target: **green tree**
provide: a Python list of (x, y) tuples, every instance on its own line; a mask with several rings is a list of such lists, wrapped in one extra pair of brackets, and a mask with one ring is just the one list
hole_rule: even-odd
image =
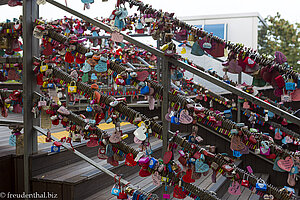
[(292, 24), (287, 20), (282, 19), (280, 14), (278, 12), (277, 15), (273, 17), (274, 16), (269, 16), (264, 20), (268, 23), (268, 27), (262, 25), (258, 32), (258, 53), (263, 54), (270, 55), (274, 57), (275, 51), (281, 51), (287, 58), (287, 63), (292, 66), (295, 71), (300, 71), (300, 65), (298, 61), (300, 60), (300, 23)]

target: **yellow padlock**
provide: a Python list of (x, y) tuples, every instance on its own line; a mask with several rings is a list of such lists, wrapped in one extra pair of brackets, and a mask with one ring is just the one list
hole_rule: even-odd
[(40, 72), (46, 72), (44, 71), (48, 70), (48, 65), (43, 65), (43, 62), (42, 65), (40, 67)]
[(76, 83), (75, 81), (71, 81), (70, 85), (68, 87), (68, 92), (71, 93), (76, 93), (77, 92), (77, 88)]

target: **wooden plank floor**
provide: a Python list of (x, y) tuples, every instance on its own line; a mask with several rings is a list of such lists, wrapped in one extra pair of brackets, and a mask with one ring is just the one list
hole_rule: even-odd
[[(0, 126), (0, 157), (6, 155), (15, 154), (15, 147), (9, 145), (8, 140), (9, 142), (9, 138), (11, 135), (11, 131), (8, 127), (4, 126)], [(45, 136), (39, 133), (38, 134), (38, 149), (40, 153), (47, 152), (49, 152), (52, 145), (52, 142), (45, 143)], [(52, 134), (55, 138), (59, 139), (63, 137), (67, 137), (69, 134), (62, 126), (61, 124), (52, 127), (50, 130)], [(6, 120), (10, 120), (23, 121), (23, 114), (9, 113), (7, 118), (3, 118), (4, 117), (0, 116), (0, 121), (2, 119)], [(114, 125), (111, 123), (112, 124), (107, 124), (103, 122), (103, 123), (98, 126), (103, 130), (105, 130), (109, 133), (112, 133), (114, 129)], [(123, 131), (128, 130), (133, 128), (135, 126), (123, 121), (122, 126), (121, 130), (122, 129)], [(82, 142), (81, 143), (85, 143), (88, 141), (82, 140)], [(74, 145), (80, 144), (80, 143), (74, 143)]]

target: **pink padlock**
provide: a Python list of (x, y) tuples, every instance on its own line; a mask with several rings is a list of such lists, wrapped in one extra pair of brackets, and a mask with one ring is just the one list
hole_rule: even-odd
[(166, 199), (170, 199), (170, 194), (163, 194), (163, 198)]
[(180, 156), (184, 157), (185, 155), (184, 151), (182, 150), (177, 151), (179, 152)]
[(141, 159), (140, 157), (139, 163), (141, 164), (145, 164), (149, 163), (150, 159), (149, 157), (142, 157)]
[(252, 174), (253, 172), (252, 168), (250, 167), (252, 166), (248, 166), (246, 167), (249, 173)]

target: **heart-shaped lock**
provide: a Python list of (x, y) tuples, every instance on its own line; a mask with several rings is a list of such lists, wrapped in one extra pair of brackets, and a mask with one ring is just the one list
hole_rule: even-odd
[(280, 159), (277, 161), (277, 165), (283, 170), (288, 171), (286, 172), (290, 172), (294, 164), (293, 159), (289, 156), (284, 159)]
[(104, 160), (108, 158), (108, 156), (106, 154), (106, 150), (105, 146), (100, 146), (98, 150), (97, 158), (98, 157), (100, 159), (104, 159)]
[(197, 159), (195, 162), (195, 171), (198, 173), (203, 173), (208, 171), (209, 170), (209, 166), (200, 159)]
[(72, 53), (68, 51), (67, 53), (66, 51), (65, 58), (65, 62), (69, 63), (73, 63), (74, 62), (74, 58), (72, 54), (70, 54)]
[(130, 166), (134, 166), (138, 163), (134, 160), (134, 157), (132, 153), (128, 153), (126, 156), (125, 161), (125, 165)]
[(232, 195), (241, 195), (241, 189), (240, 185), (237, 181), (233, 181), (231, 185), (228, 189), (228, 192)]
[(85, 61), (84, 65), (81, 70), (84, 72), (82, 73), (87, 73), (91, 71), (91, 65), (89, 64)]
[(179, 199), (184, 199), (187, 195), (184, 191), (184, 189), (178, 185), (177, 184), (174, 188), (173, 197)]
[(184, 109), (180, 112), (179, 122), (183, 124), (189, 124), (193, 122), (193, 117), (189, 115), (189, 114), (188, 110)]
[(274, 139), (279, 140), (283, 139), (282, 138), (282, 133), (280, 129), (278, 128), (275, 129), (275, 134)]
[(245, 148), (245, 144), (244, 144), (239, 136), (235, 135), (233, 135), (231, 139), (231, 143), (230, 147), (232, 150), (239, 151), (244, 149)]
[(118, 143), (122, 140), (121, 136), (121, 132), (119, 131), (114, 131), (110, 137), (109, 136), (109, 141), (112, 143)]
[(107, 62), (105, 61), (99, 60), (98, 64), (96, 65), (94, 69), (96, 70), (94, 71), (101, 72), (102, 73), (107, 71)]
[(112, 32), (111, 36), (111, 40), (115, 42), (122, 42), (123, 40), (123, 36), (119, 33), (115, 31), (113, 32)]
[(152, 176), (153, 184), (157, 186), (160, 186), (161, 181), (161, 177), (157, 171), (153, 173)]
[(166, 152), (165, 152), (163, 160), (164, 164), (167, 164), (171, 161), (173, 153), (171, 152), (173, 151), (168, 151)]
[(141, 72), (137, 72), (136, 71), (137, 75), (136, 79), (139, 81), (143, 82), (148, 78), (149, 74), (149, 72), (147, 71), (139, 71)]
[(187, 169), (186, 173), (182, 178), (183, 181), (187, 183), (191, 183), (195, 182), (195, 179), (192, 179), (192, 169)]
[(43, 55), (48, 56), (52, 55), (53, 51), (53, 46), (51, 45), (52, 44), (47, 42), (44, 46)]
[(137, 139), (141, 141), (147, 140), (146, 139), (147, 137), (145, 133), (147, 132), (147, 127), (146, 129), (145, 125), (143, 125), (141, 126), (134, 131), (134, 134)]

